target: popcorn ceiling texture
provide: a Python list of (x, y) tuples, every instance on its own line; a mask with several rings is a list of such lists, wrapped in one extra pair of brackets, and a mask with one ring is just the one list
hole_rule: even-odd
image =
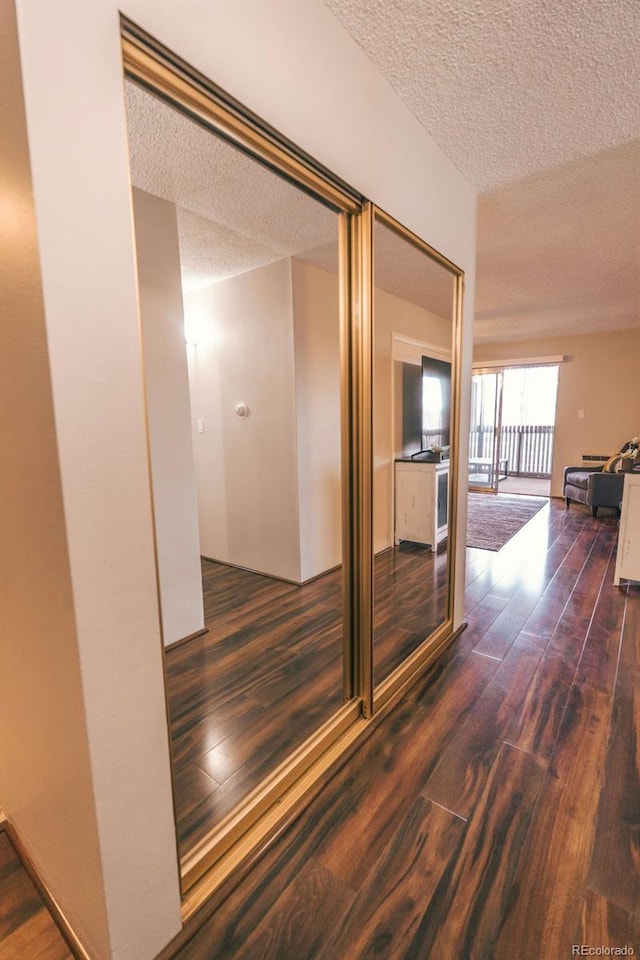
[(324, 0), (463, 175), (482, 192), (528, 176), (542, 170), (596, 153), (640, 136), (640, 3), (636, 0), (439, 0)]
[[(567, 335), (640, 326), (640, 30), (640, 0), (443, 0), (325, 0), (327, 6), (352, 35), (461, 172), (480, 189), (474, 339), (488, 341)], [(291, 255), (336, 270), (336, 225), (332, 213), (195, 124), (127, 84), (133, 181), (136, 185), (177, 204), (182, 266), (187, 289)], [(424, 303), (416, 272), (404, 272), (404, 298)], [(381, 248), (378, 277), (390, 291), (400, 292)], [(445, 300), (435, 289), (427, 308), (443, 316)]]
[(324, 0), (328, 7), (357, 41), (397, 93), (467, 179), (480, 189), (478, 217), (475, 340), (492, 341), (578, 334), (640, 326), (640, 0), (411, 0)]
[(132, 83), (126, 82), (126, 98), (132, 185), (176, 204), (183, 284), (186, 290), (221, 280), (271, 262), (331, 243), (337, 245), (338, 228), (336, 214), (214, 134)]
[(640, 141), (635, 141), (497, 190), (479, 200), (475, 335), (477, 340), (507, 340), (589, 333), (640, 326)]
[[(131, 173), (133, 185), (176, 205), (182, 279), (185, 291), (225, 279), (291, 255), (336, 274), (338, 270), (338, 222), (336, 214), (209, 131), (134, 84), (126, 82), (126, 96)], [(453, 284), (450, 273), (387, 230), (377, 230), (377, 282), (382, 288), (445, 318), (451, 318)]]

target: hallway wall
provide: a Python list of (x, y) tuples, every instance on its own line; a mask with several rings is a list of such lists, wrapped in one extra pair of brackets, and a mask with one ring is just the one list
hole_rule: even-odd
[(176, 209), (173, 204), (134, 188), (133, 199), (141, 331), (144, 360), (145, 395), (149, 438), (149, 450), (163, 641), (166, 646), (198, 632), (204, 625), (198, 518), (190, 424), (191, 420)]
[(2, 231), (0, 237), (0, 365), (0, 433), (2, 440), (0, 471), (0, 631), (2, 650), (0, 677), (0, 781), (4, 814), (16, 828), (71, 921), (98, 957), (108, 955), (109, 936), (94, 804), (94, 790), (84, 706), (84, 697), (57, 443), (37, 237), (14, 10), (9, 3), (0, 4), (2, 110), (0, 170), (2, 185)]
[[(71, 785), (62, 783), (53, 809), (49, 792), (34, 785), (24, 798), (23, 839), (56, 895), (64, 892), (69, 913), (96, 946), (95, 960), (150, 960), (181, 925), (148, 475), (119, 20), (121, 11), (466, 270), (463, 411), (467, 409), (474, 279), (476, 195), (322, 3), (269, 0), (203, 4), (194, 0), (103, 0), (96, 2), (16, 0), (46, 330), (37, 330), (37, 348), (49, 350), (35, 374), (45, 390), (47, 365), (51, 376), (51, 429), (55, 428), (60, 482), (58, 502), (51, 505), (50, 520), (66, 539), (66, 554), (60, 542), (50, 559), (68, 565), (78, 657), (58, 659), (60, 690), (75, 678), (77, 713), (73, 722), (88, 753), (93, 802), (88, 791), (69, 808), (86, 817), (84, 834), (71, 829), (63, 814)], [(67, 860), (83, 856), (82, 837), (99, 855), (103, 896), (92, 905), (82, 871), (66, 890), (60, 876), (63, 846)], [(39, 727), (24, 745), (26, 765), (44, 751), (54, 731), (64, 743), (64, 725), (47, 731)], [(17, 806), (5, 764), (1, 798), (9, 815)], [(49, 620), (41, 643), (53, 642), (62, 622)], [(461, 545), (466, 513), (464, 482), (459, 493)], [(19, 500), (11, 506), (26, 517), (32, 500)], [(47, 839), (36, 827), (45, 812), (50, 819)], [(464, 550), (460, 549), (455, 579), (462, 585)], [(455, 620), (462, 620), (463, 591), (459, 588)], [(32, 594), (23, 582), (19, 601), (29, 604)], [(43, 648), (36, 657), (44, 672), (47, 657)]]

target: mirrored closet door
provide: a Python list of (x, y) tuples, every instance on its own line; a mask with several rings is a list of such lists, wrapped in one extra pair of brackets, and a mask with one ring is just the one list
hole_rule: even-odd
[(366, 731), (368, 717), (394, 703), (404, 683), (451, 641), (458, 386), (457, 351), (462, 273), (444, 257), (285, 141), (228, 97), (132, 28), (123, 41), (132, 194), (154, 527), (178, 848), (183, 889), (195, 904), (202, 884), (221, 882), (239, 849), (251, 850)]
[(458, 279), (456, 273), (424, 243), (380, 211), (375, 211), (373, 226), (373, 330), (372, 334), (373, 588), (373, 681), (377, 689), (451, 619), (450, 519), (452, 510), (452, 468), (454, 461), (453, 401), (456, 387), (454, 358), (455, 308)]
[(223, 826), (278, 770), (339, 712), (350, 697), (348, 611), (343, 562), (344, 355), (339, 282), (339, 213), (336, 208), (175, 106), (128, 78), (126, 96), (152, 484), (178, 840), (182, 859), (194, 854), (214, 829)]

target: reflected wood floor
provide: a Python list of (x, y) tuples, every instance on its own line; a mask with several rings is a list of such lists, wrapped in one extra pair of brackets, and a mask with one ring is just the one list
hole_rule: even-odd
[(168, 708), (172, 741), (174, 788), (180, 852), (182, 856), (322, 722), (329, 718), (342, 701), (342, 609), (340, 572), (333, 572), (309, 585), (312, 590), (218, 563), (202, 561), (206, 634), (169, 650), (165, 657)]
[[(301, 587), (242, 569), (206, 560), (202, 562), (205, 621), (209, 633), (167, 651), (165, 662), (173, 760), (174, 790), (180, 852), (183, 856), (282, 761), (336, 711), (343, 701), (342, 662), (342, 601), (341, 570), (335, 570)], [(444, 619), (446, 604), (446, 554), (435, 555), (426, 547), (404, 543), (377, 556), (375, 564), (375, 675), (378, 680), (387, 676)]]
[(468, 629), (338, 772), (291, 827), (271, 847), (220, 908), (177, 955), (178, 960), (351, 960), (364, 957), (391, 960), (558, 960), (571, 957), (573, 944), (640, 949), (640, 771), (640, 585), (613, 586), (617, 521), (612, 517), (592, 518), (586, 510), (552, 501), (498, 553), (468, 550), (467, 605)]

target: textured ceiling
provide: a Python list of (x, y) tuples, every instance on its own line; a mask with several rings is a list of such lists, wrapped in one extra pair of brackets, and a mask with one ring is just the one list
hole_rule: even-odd
[(439, 0), (324, 0), (327, 6), (350, 32), (397, 93), (465, 177), (480, 190), (475, 335), (476, 340), (520, 339), (640, 326), (640, 159), (640, 0)]
[(424, 252), (381, 223), (376, 223), (374, 235), (375, 257), (375, 285), (401, 299), (417, 305), (433, 314), (448, 320), (452, 318), (454, 283), (452, 274)]
[(126, 97), (131, 175), (134, 186), (176, 204), (183, 284), (187, 290), (223, 279), (291, 255), (305, 256), (305, 252), (330, 244), (337, 245), (337, 215), (329, 209), (209, 131), (132, 83), (126, 82)]
[(640, 3), (634, 0), (439, 0), (324, 0), (464, 176), (482, 192), (545, 169), (595, 153), (640, 136), (639, 92), (640, 88)]
[[(232, 146), (133, 83), (126, 82), (126, 96), (132, 183), (137, 187), (176, 205), (182, 277), (185, 290), (219, 281), (291, 255), (331, 272), (338, 273), (338, 215)], [(453, 284), (450, 273), (389, 230), (376, 230), (376, 282), (384, 289), (447, 319), (451, 317)]]
[[(324, 0), (464, 176), (479, 188), (475, 338), (479, 341), (534, 338), (640, 326), (640, 23), (640, 0), (442, 0)], [(141, 91), (128, 85), (133, 183), (177, 204), (185, 286), (194, 287), (291, 254), (336, 270), (335, 216), (279, 178)], [(389, 258), (380, 250), (379, 278), (393, 291), (400, 291)], [(424, 304), (421, 287), (405, 277), (405, 297)], [(445, 310), (435, 285), (431, 295), (441, 316)]]
[(640, 326), (640, 140), (493, 191), (479, 201), (475, 335), (478, 340), (499, 340), (586, 333)]

